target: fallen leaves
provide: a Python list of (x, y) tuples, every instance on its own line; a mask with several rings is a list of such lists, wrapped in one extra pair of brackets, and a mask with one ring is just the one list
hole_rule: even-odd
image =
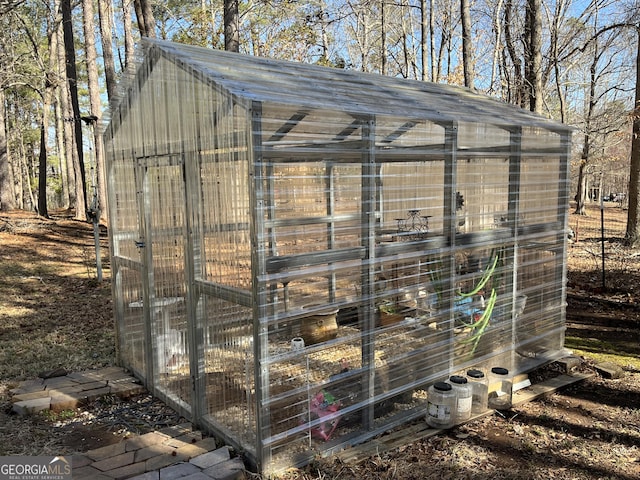
[[(290, 470), (283, 478), (300, 480), (327, 479), (352, 480), (373, 479), (573, 480), (620, 479), (640, 478), (640, 371), (631, 367), (623, 381), (610, 381), (595, 377), (542, 399), (519, 406), (506, 414), (484, 417), (433, 437), (426, 438), (374, 456), (364, 463), (348, 465), (332, 459), (319, 459), (306, 468)], [(82, 369), (114, 362), (113, 316), (108, 280), (98, 285), (87, 272), (83, 249), (93, 247), (90, 225), (62, 220), (68, 233), (75, 231), (76, 235), (52, 234), (56, 228), (55, 222), (41, 222), (32, 229), (26, 228), (14, 233), (0, 232), (0, 242), (3, 246), (0, 273), (11, 281), (0, 284), (0, 368), (3, 376), (0, 385), (0, 399), (6, 409), (7, 388), (18, 378), (35, 377), (39, 372), (62, 366), (68, 369)], [(618, 277), (610, 277), (612, 292), (597, 300), (589, 288), (601, 279), (594, 273), (593, 260), (583, 247), (591, 235), (588, 219), (581, 219), (580, 241), (569, 252), (569, 274), (574, 292), (592, 303), (590, 311), (598, 310), (602, 319), (637, 314), (637, 308), (628, 299), (640, 293), (640, 283), (637, 279), (640, 256), (610, 260), (626, 267)], [(57, 454), (64, 451), (71, 423), (46, 422), (43, 418), (19, 419), (0, 410), (0, 437), (7, 440), (0, 445), (0, 453), (21, 454)], [(126, 422), (136, 428), (143, 428), (142, 422), (177, 422), (161, 405), (142, 402), (138, 404), (103, 405), (77, 417), (83, 428), (75, 427), (86, 439), (92, 428), (97, 431), (98, 417), (115, 424), (114, 431), (127, 430)], [(629, 287), (628, 294), (612, 288)], [(27, 225), (26, 221), (18, 220), (12, 224)]]

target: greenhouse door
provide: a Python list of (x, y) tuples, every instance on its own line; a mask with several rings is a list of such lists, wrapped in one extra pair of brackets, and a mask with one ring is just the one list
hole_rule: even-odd
[(183, 171), (183, 157), (179, 155), (138, 158), (140, 186), (140, 242), (144, 252), (145, 279), (148, 287), (145, 291), (147, 308), (145, 314), (148, 324), (148, 343), (147, 364), (152, 366), (149, 373), (154, 392), (183, 411), (190, 412), (191, 392), (187, 312), (187, 296), (185, 266), (186, 224), (185, 189)]

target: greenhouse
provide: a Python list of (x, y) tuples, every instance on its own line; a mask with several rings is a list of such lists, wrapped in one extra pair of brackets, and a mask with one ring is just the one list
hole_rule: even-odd
[(567, 210), (571, 128), (463, 88), (249, 56), (145, 39), (102, 128), (106, 151), (112, 272), (119, 361), (143, 381), (150, 391), (198, 425), (242, 451), (262, 473), (275, 472), (360, 443), (390, 429), (424, 418), (429, 386), (467, 368), (505, 367), (514, 374), (527, 373), (564, 355)]

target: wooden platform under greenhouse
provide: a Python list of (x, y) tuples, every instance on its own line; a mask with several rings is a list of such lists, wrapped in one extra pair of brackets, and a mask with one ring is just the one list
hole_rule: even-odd
[[(442, 429), (430, 428), (424, 420), (417, 423), (396, 429), (371, 440), (336, 453), (336, 457), (346, 463), (359, 463), (374, 455), (389, 451), (441, 433)], [(594, 376), (594, 373), (571, 372), (550, 378), (522, 389), (514, 393), (512, 404), (516, 406), (526, 403), (570, 385)], [(484, 413), (470, 418), (473, 420), (493, 414), (495, 410), (489, 410)]]

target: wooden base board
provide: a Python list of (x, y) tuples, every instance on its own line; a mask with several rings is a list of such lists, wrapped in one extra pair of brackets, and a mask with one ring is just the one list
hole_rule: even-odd
[[(407, 426), (360, 444), (336, 453), (336, 457), (344, 462), (353, 464), (361, 462), (372, 456), (404, 446), (408, 445), (422, 439), (437, 435), (443, 430), (430, 428), (425, 421)], [(592, 377), (594, 373), (574, 373), (570, 374), (563, 374), (532, 385), (516, 392), (513, 397), (513, 405), (517, 406), (553, 392), (572, 384), (583, 380)], [(492, 414), (494, 410), (490, 410), (483, 414), (472, 417), (473, 420)]]
[(573, 373), (571, 374), (562, 374), (556, 377), (551, 378), (539, 383), (534, 384), (529, 387), (518, 391), (513, 395), (512, 404), (515, 406), (528, 402), (540, 397), (554, 392), (561, 388), (594, 376), (594, 373)]

